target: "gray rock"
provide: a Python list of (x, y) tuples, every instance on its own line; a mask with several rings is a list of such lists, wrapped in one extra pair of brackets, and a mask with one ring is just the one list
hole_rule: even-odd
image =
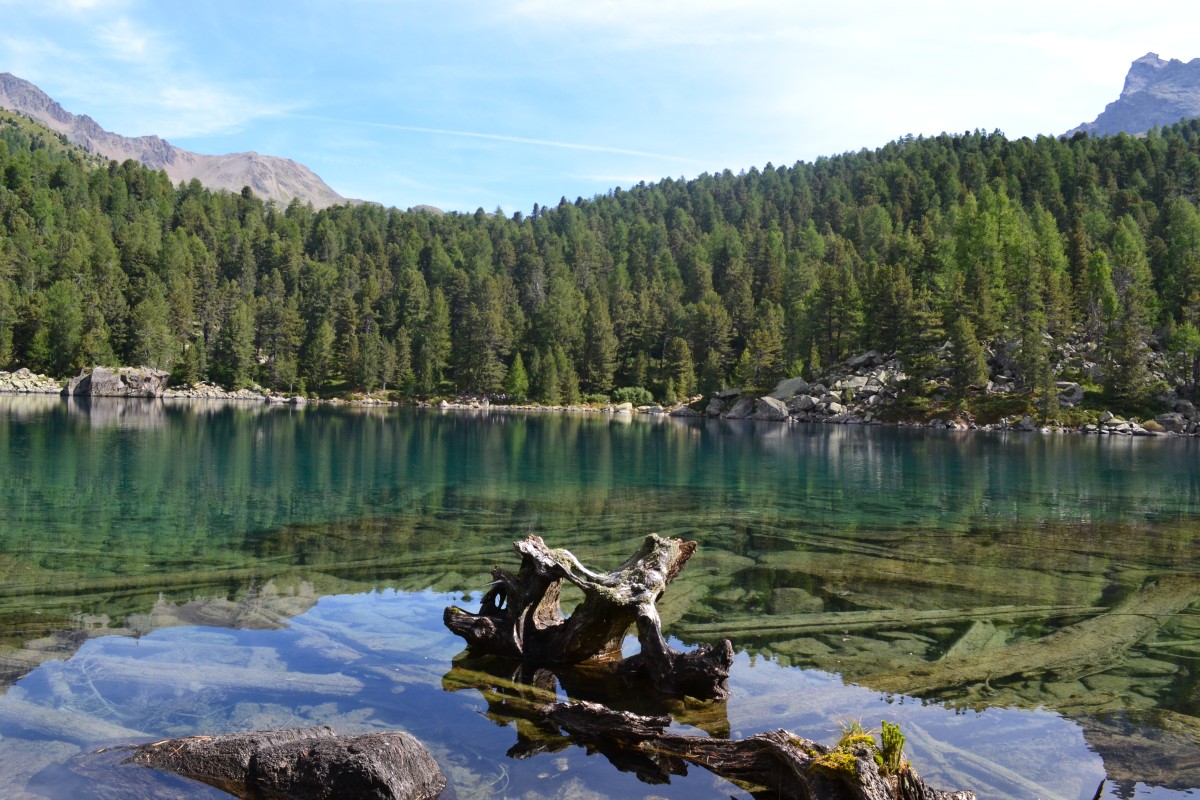
[(1185, 432), (1188, 426), (1186, 418), (1180, 412), (1170, 412), (1156, 416), (1155, 421), (1167, 431), (1171, 432), (1180, 433)]
[(724, 388), (717, 392), (715, 396), (723, 401), (735, 398), (742, 394), (742, 390), (737, 388)]
[(1078, 383), (1067, 381), (1060, 381), (1055, 384), (1058, 390), (1060, 403), (1067, 406), (1074, 406), (1079, 404), (1084, 399), (1084, 393), (1082, 388)]
[(633, 405), (630, 401), (629, 402), (621, 403), (614, 406), (614, 412), (620, 414), (631, 414), (633, 410)]
[(767, 396), (761, 398), (756, 401), (754, 411), (751, 415), (752, 419), (779, 421), (787, 420), (789, 415), (788, 409), (783, 401), (774, 397)]
[(1121, 132), (1140, 134), (1154, 127), (1174, 124), (1181, 119), (1200, 116), (1200, 64), (1195, 60), (1186, 63), (1177, 59), (1165, 60), (1152, 52), (1133, 61), (1127, 74), (1120, 96), (1106, 107), (1093, 122), (1082, 124), (1066, 135), (1082, 131), (1092, 135), (1111, 135)]
[(847, 364), (850, 368), (855, 369), (864, 366), (873, 366), (882, 362), (882, 358), (877, 351), (872, 350), (854, 357), (848, 360)]
[(865, 387), (868, 382), (868, 377), (855, 375), (846, 378), (841, 382), (842, 388), (847, 388), (855, 390), (859, 390)]
[(745, 419), (754, 411), (755, 401), (749, 398), (740, 398), (731, 409), (722, 415), (726, 419)]
[(1103, 425), (1112, 421), (1116, 417), (1109, 411), (1105, 411), (1099, 419), (1099, 424)]
[(76, 396), (113, 397), (161, 397), (167, 385), (169, 374), (164, 371), (146, 367), (135, 368), (125, 367), (115, 371), (103, 366), (95, 366), (90, 373), (84, 372), (69, 381), (63, 391), (63, 395)]
[(676, 408), (670, 412), (670, 416), (675, 417), (696, 417), (701, 416), (700, 412), (688, 406), (684, 405)]
[(719, 417), (724, 407), (723, 401), (714, 396), (710, 401), (706, 408), (706, 414), (710, 417)]
[(798, 394), (809, 392), (809, 384), (802, 377), (795, 377), (780, 381), (775, 388), (768, 396), (776, 399), (785, 401)]
[(837, 415), (845, 413), (847, 409), (845, 406), (838, 402), (830, 402), (826, 404), (827, 414)]
[(789, 409), (793, 412), (800, 413), (810, 411), (818, 405), (818, 400), (812, 396), (801, 394), (793, 398), (789, 405)]

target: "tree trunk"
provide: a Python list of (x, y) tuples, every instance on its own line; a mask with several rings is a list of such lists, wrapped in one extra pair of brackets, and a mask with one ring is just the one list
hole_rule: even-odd
[[(696, 543), (650, 535), (626, 562), (610, 573), (596, 573), (584, 567), (568, 550), (548, 548), (540, 537), (530, 536), (514, 545), (523, 558), (517, 575), (498, 568), (493, 569), (494, 584), (483, 597), (478, 615), (450, 606), (443, 615), (447, 628), (466, 639), (472, 655), (497, 655), (518, 659), (527, 666), (565, 666), (596, 660), (614, 663), (618, 672), (630, 679), (647, 682), (659, 693), (676, 696), (687, 695), (703, 699), (727, 697), (727, 678), (734, 654), (728, 639), (684, 653), (670, 648), (663, 636), (656, 602), (695, 551)], [(558, 604), (563, 579), (582, 589), (584, 600), (569, 617), (564, 617)], [(631, 625), (636, 625), (642, 652), (620, 661), (621, 643)]]
[(833, 749), (782, 730), (758, 734), (742, 740), (666, 734), (669, 717), (646, 717), (612, 710), (595, 703), (556, 704), (543, 710), (547, 719), (567, 731), (575, 742), (596, 749), (621, 769), (634, 772), (648, 783), (666, 783), (671, 775), (686, 774), (685, 762), (697, 765), (750, 789), (756, 796), (795, 800), (975, 800), (969, 791), (948, 792), (930, 788), (907, 763), (896, 775), (886, 776), (875, 760), (875, 746), (862, 742)]

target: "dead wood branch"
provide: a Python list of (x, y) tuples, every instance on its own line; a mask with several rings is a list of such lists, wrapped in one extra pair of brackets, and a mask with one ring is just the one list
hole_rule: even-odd
[[(632, 680), (642, 680), (664, 695), (721, 698), (728, 695), (727, 680), (734, 653), (728, 639), (687, 652), (676, 651), (667, 644), (656, 605), (666, 588), (695, 552), (696, 543), (650, 535), (627, 561), (610, 573), (593, 572), (582, 565), (568, 550), (548, 548), (540, 537), (530, 536), (514, 545), (523, 558), (517, 575), (498, 568), (493, 569), (494, 583), (484, 596), (478, 615), (450, 606), (443, 615), (447, 628), (466, 639), (472, 655), (496, 655), (518, 659), (527, 666), (562, 666), (597, 660), (615, 663), (618, 672)], [(580, 589), (585, 598), (568, 618), (560, 609), (560, 590), (564, 579)], [(635, 625), (642, 652), (619, 662), (622, 641), (630, 627)]]

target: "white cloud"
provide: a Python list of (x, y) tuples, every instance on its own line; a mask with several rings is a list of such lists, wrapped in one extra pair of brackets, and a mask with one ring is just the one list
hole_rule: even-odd
[(153, 34), (140, 28), (127, 18), (122, 17), (98, 27), (95, 39), (102, 49), (110, 58), (137, 63), (161, 63), (167, 54), (166, 50)]

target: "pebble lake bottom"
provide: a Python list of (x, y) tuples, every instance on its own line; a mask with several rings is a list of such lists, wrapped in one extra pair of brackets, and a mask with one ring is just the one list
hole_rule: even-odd
[[(0, 396), (0, 798), (101, 797), (101, 783), (80, 777), (77, 757), (118, 741), (327, 723), (343, 731), (408, 730), (430, 747), (460, 798), (749, 798), (750, 792), (694, 767), (664, 785), (648, 785), (562, 737), (549, 739), (506, 711), (511, 671), (463, 657), (463, 642), (440, 623), (447, 604), (475, 610), (493, 565), (518, 566), (511, 542), (533, 533), (601, 568), (615, 568), (648, 532), (697, 540), (700, 549), (660, 602), (665, 629), (678, 649), (730, 637), (736, 649), (729, 701), (669, 708), (678, 732), (739, 737), (782, 727), (831, 745), (850, 719), (876, 730), (884, 718), (905, 731), (907, 756), (930, 785), (989, 797), (1090, 799), (1103, 779), (1106, 797), (1175, 798), (1200, 795), (1200, 524), (1200, 443), (1193, 439), (1143, 439), (535, 414), (492, 414), (403, 409), (302, 409), (196, 402), (122, 401), (69, 404), (57, 397)], [(194, 783), (178, 790), (186, 797), (224, 796)], [(646, 701), (624, 696), (609, 702), (649, 712)]]

